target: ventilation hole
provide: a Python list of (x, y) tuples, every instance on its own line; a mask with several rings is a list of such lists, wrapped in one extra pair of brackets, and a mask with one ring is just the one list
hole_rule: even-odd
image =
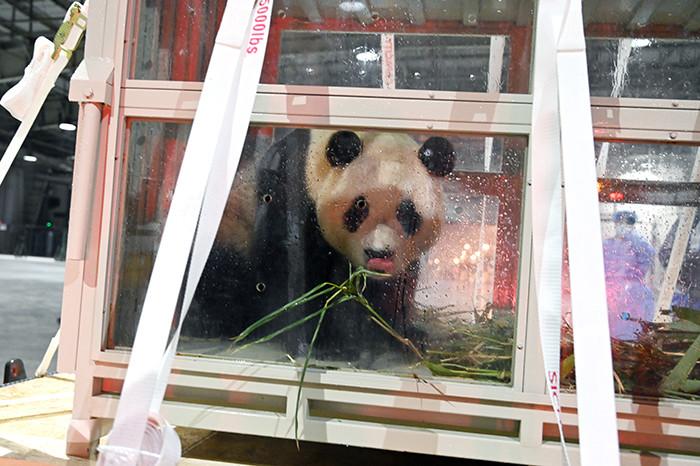
[(266, 286), (264, 282), (260, 282), (258, 283), (257, 283), (255, 288), (259, 293), (263, 293), (265, 291), (266, 287)]
[(281, 9), (279, 11), (278, 9), (277, 16), (280, 18), (286, 18), (287, 15), (285, 10)]
[(264, 194), (262, 197), (263, 202), (267, 204), (269, 204), (272, 200), (272, 195), (270, 194)]

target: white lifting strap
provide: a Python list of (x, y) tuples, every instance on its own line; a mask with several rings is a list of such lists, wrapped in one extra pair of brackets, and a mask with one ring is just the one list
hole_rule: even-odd
[(606, 465), (615, 466), (620, 464), (611, 346), (609, 327), (598, 194), (588, 76), (581, 0), (570, 0), (567, 5), (557, 47), (557, 77), (559, 93), (559, 118), (561, 129), (562, 159), (570, 271), (571, 297), (577, 389), (577, 405), (581, 462), (582, 466)]
[(559, 428), (564, 464), (569, 465), (570, 461), (564, 438), (559, 397), (560, 378), (561, 303), (563, 236), (563, 221), (561, 185), (561, 150), (556, 73), (556, 41), (564, 12), (565, 3), (555, 0), (541, 0), (538, 6), (534, 61), (532, 129), (531, 134), (532, 216), (533, 228), (533, 254), (537, 297), (540, 340), (543, 355), (547, 390)]
[(563, 174), (570, 267), (576, 372), (581, 466), (619, 465), (619, 449), (617, 437), (610, 338), (608, 324), (596, 175), (581, 0), (570, 0), (566, 3), (555, 0), (542, 0), (538, 5), (532, 130), (533, 242), (541, 343), (543, 351), (547, 387), (559, 426), (566, 464), (570, 464), (563, 436), (559, 399), (559, 375), (561, 300), (561, 270), (563, 245), (561, 183)]
[[(227, 3), (209, 66), (149, 284), (113, 428), (108, 438), (108, 444), (100, 448), (99, 464), (104, 466), (149, 465), (172, 466), (180, 459), (180, 444), (177, 435), (159, 413), (182, 324), (213, 242), (237, 168), (250, 119), (265, 52), (270, 24), (272, 0), (246, 0)], [(185, 298), (177, 330), (168, 346), (168, 334), (185, 278)]]

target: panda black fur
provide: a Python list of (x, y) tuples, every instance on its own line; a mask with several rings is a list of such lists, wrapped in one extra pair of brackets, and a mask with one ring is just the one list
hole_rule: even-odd
[[(365, 296), (397, 331), (412, 338), (411, 313), (420, 257), (437, 240), (444, 215), (440, 178), (450, 174), (454, 164), (454, 149), (445, 138), (433, 137), (420, 144), (407, 135), (391, 133), (314, 130), (293, 130), (277, 142), (261, 157), (255, 170), (254, 213), (249, 221), (239, 218), (239, 229), (233, 229), (244, 197), (233, 195), (197, 295), (198, 306), (188, 321), (201, 321), (219, 325), (219, 330), (207, 329), (206, 335), (234, 336), (255, 320), (290, 301), (324, 281), (340, 282), (347, 278), (348, 263), (391, 275), (388, 279), (370, 280)], [(351, 361), (360, 367), (370, 366), (377, 355), (392, 352), (402, 355), (404, 348), (368, 319), (366, 312), (353, 303), (346, 303), (326, 316), (315, 350), (318, 358)], [(284, 341), (287, 352), (296, 356), (304, 354), (313, 328), (312, 324), (286, 334)], [(316, 302), (277, 324), (279, 328), (320, 307), (323, 302)], [(233, 190), (244, 189), (244, 183), (238, 180)], [(248, 223), (253, 233), (240, 226)], [(234, 244), (245, 244), (246, 248), (234, 248)], [(230, 298), (226, 304), (226, 289)]]

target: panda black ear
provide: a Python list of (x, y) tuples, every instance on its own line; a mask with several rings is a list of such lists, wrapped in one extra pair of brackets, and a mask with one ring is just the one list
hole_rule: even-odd
[(419, 151), (419, 158), (431, 175), (443, 177), (450, 173), (454, 167), (456, 154), (452, 145), (445, 137), (430, 137), (421, 147)]
[(363, 145), (360, 138), (356, 133), (349, 131), (338, 131), (332, 135), (326, 148), (326, 156), (331, 166), (336, 167), (341, 167), (347, 165), (357, 158), (361, 154)]

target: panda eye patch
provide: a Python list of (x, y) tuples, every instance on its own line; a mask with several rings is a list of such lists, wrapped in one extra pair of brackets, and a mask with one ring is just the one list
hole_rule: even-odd
[(367, 201), (363, 196), (358, 196), (353, 202), (350, 208), (344, 213), (344, 226), (349, 232), (353, 233), (357, 231), (362, 223), (366, 220), (369, 214), (369, 205)]
[(422, 223), (422, 217), (417, 211), (414, 203), (410, 200), (403, 200), (399, 205), (396, 212), (396, 216), (404, 231), (409, 236), (414, 236), (419, 229)]
[(326, 157), (331, 166), (336, 167), (341, 167), (349, 164), (359, 156), (363, 149), (362, 141), (356, 133), (349, 131), (338, 131), (332, 135), (326, 148)]
[(443, 177), (450, 173), (454, 167), (456, 154), (452, 144), (446, 138), (440, 137), (431, 137), (422, 145), (419, 151), (419, 157), (421, 161), (427, 169), (429, 173), (435, 176)]

